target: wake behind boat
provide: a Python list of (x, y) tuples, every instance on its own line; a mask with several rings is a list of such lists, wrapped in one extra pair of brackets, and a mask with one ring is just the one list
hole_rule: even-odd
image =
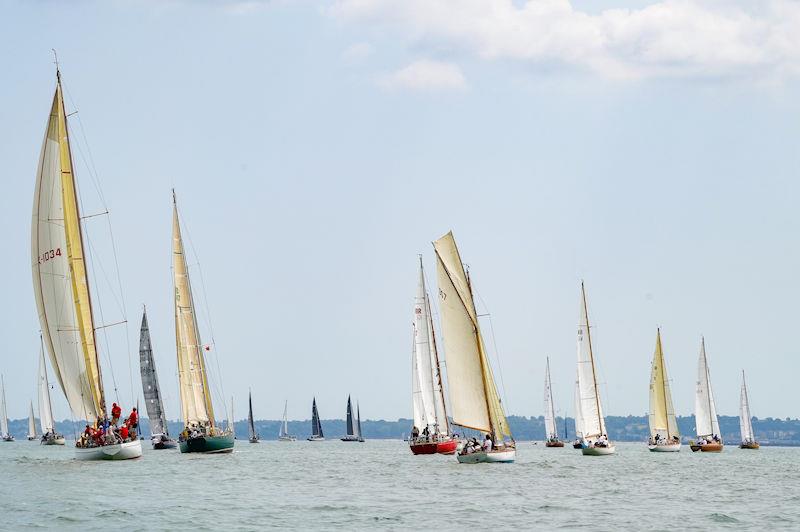
[(460, 463), (481, 463), (514, 462), (516, 453), (515, 444), (496, 387), (482, 337), (470, 281), (462, 262), (453, 236), (451, 231), (433, 243), (437, 262), (437, 273), (447, 365), (449, 388), (454, 424), (484, 433), (482, 441), (471, 439), (456, 456)]
[(649, 421), (650, 435), (648, 447), (651, 452), (678, 452), (681, 448), (680, 436), (674, 411), (661, 340), (660, 329), (657, 329), (656, 347), (652, 363), (649, 395), (650, 407)]
[(80, 209), (73, 166), (66, 112), (62, 92), (61, 74), (57, 67), (57, 82), (39, 161), (34, 198), (31, 248), (34, 292), (44, 341), (54, 370), (75, 418), (92, 420), (92, 425), (76, 443), (76, 458), (81, 460), (124, 459), (138, 458), (142, 454), (140, 441), (133, 434), (126, 437), (108, 422), (94, 318)]

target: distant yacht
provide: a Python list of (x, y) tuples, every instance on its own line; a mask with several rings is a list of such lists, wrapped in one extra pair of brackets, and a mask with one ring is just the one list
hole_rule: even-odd
[(748, 391), (746, 386), (744, 370), (742, 372), (742, 383), (740, 397), (740, 424), (741, 438), (740, 449), (759, 449), (760, 445), (755, 439), (752, 423), (752, 419), (750, 411)]
[(14, 442), (14, 437), (9, 432), (8, 419), (6, 409), (6, 400), (3, 376), (0, 375), (0, 438), (6, 442)]
[(248, 397), (249, 404), (248, 419), (248, 425), (249, 443), (259, 443), (260, 437), (255, 430), (253, 413), (251, 392), (249, 390)]
[(564, 443), (559, 438), (556, 424), (550, 372), (549, 357), (547, 358), (545, 377), (544, 407), (545, 409), (545, 421), (546, 437), (545, 446), (549, 448), (564, 448)]
[(38, 402), (40, 418), (40, 427), (43, 433), (40, 442), (41, 445), (65, 445), (65, 436), (56, 432), (50, 397), (49, 382), (48, 383), (43, 341), (40, 336), (40, 353), (38, 383)]
[(697, 441), (690, 442), (690, 447), (693, 452), (700, 450), (704, 452), (721, 452), (723, 447), (716, 408), (710, 380), (710, 375), (705, 348), (704, 338), (702, 338), (698, 366), (698, 379), (696, 384), (695, 405), (695, 414)]
[(679, 452), (681, 448), (680, 434), (677, 425), (664, 358), (659, 328), (657, 334), (655, 351), (652, 363), (649, 396), (649, 420), (650, 438), (648, 444), (649, 450), (653, 452)]
[(351, 398), (348, 396), (347, 404), (346, 421), (347, 434), (340, 441), (355, 442), (362, 441), (360, 433), (360, 418), (357, 426), (354, 422), (354, 418), (352, 409)]
[(313, 398), (312, 403), (312, 435), (306, 440), (311, 441), (323, 441), (325, 440), (322, 428), (315, 398)]
[(287, 416), (288, 404), (288, 400), (286, 400), (284, 410), (282, 423), (279, 432), (278, 440), (280, 441), (289, 442), (296, 441), (296, 436), (289, 434), (288, 429), (288, 420)]
[(28, 421), (28, 427), (27, 440), (30, 441), (37, 439), (33, 406), (33, 404), (31, 400), (30, 405)]
[(151, 435), (151, 444), (154, 449), (173, 449), (177, 447), (176, 441), (169, 436), (167, 420), (165, 414), (152, 348), (146, 312), (144, 308), (140, 330), (140, 372), (146, 409), (149, 419)]

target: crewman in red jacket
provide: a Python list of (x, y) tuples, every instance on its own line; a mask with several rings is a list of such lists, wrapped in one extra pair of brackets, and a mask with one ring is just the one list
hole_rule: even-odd
[(118, 422), (122, 412), (121, 407), (117, 405), (118, 404), (114, 402), (111, 409), (112, 419), (111, 423), (116, 426)]

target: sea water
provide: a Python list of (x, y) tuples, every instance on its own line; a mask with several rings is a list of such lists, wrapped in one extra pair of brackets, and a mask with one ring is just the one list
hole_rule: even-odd
[(146, 440), (142, 459), (122, 462), (76, 462), (73, 446), (47, 447), (31, 442), (0, 443), (0, 528), (71, 528), (85, 530), (251, 530), (269, 528), (312, 529), (539, 529), (627, 530), (738, 529), (800, 529), (800, 449), (763, 447), (755, 452), (728, 446), (721, 454), (693, 453), (686, 447), (679, 453), (650, 453), (644, 444), (617, 444), (617, 455), (588, 458), (570, 447), (550, 449), (528, 442), (518, 442), (517, 461), (512, 464), (459, 465), (453, 456), (413, 456), (402, 440), (373, 440), (363, 443), (266, 441), (255, 445), (239, 439), (232, 455), (185, 455), (176, 450), (153, 451)]

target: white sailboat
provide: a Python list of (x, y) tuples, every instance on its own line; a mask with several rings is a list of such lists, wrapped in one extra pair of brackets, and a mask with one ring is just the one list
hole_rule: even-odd
[(579, 399), (582, 422), (582, 431), (581, 448), (583, 454), (592, 456), (609, 455), (615, 453), (615, 446), (608, 438), (601, 403), (594, 354), (592, 349), (591, 334), (588, 317), (588, 310), (584, 285), (582, 281), (581, 290), (580, 321), (577, 336), (577, 360), (579, 389)]
[(698, 366), (698, 378), (696, 384), (695, 407), (695, 414), (697, 441), (690, 442), (690, 447), (693, 452), (700, 450), (707, 452), (721, 452), (723, 447), (716, 408), (710, 380), (710, 376), (705, 347), (704, 338), (702, 338)]
[(649, 396), (650, 411), (649, 418), (650, 438), (648, 444), (649, 450), (655, 452), (675, 452), (680, 451), (681, 445), (680, 436), (674, 411), (669, 382), (666, 369), (660, 333), (658, 328), (654, 355), (652, 363)]
[(0, 438), (6, 442), (14, 442), (14, 437), (9, 432), (9, 428), (6, 407), (6, 402), (4, 382), (2, 375), (0, 375)]
[[(32, 223), (32, 267), (34, 291), (43, 337), (54, 371), (75, 418), (87, 419), (97, 427), (106, 417), (107, 413), (93, 311), (80, 208), (69, 140), (68, 117), (64, 104), (60, 72), (57, 68), (57, 82), (40, 156), (34, 196)], [(142, 453), (140, 439), (121, 442), (110, 432), (103, 437), (78, 440), (76, 447), (76, 458), (83, 460), (139, 458)]]
[(583, 429), (583, 421), (581, 409), (580, 392), (580, 384), (576, 374), (576, 377), (574, 391), (575, 424), (575, 433), (576, 439), (572, 444), (574, 449), (582, 449)]
[(37, 438), (33, 405), (32, 400), (30, 403), (28, 422), (28, 432), (26, 436), (28, 441), (32, 441)]
[(45, 445), (65, 445), (65, 437), (56, 431), (50, 396), (50, 387), (47, 375), (46, 365), (43, 340), (39, 339), (41, 343), (38, 378), (38, 403), (40, 418), (40, 426), (42, 433), (40, 444)]
[(756, 441), (752, 425), (752, 417), (750, 411), (748, 390), (746, 384), (744, 370), (742, 372), (742, 383), (740, 397), (740, 425), (741, 439), (740, 448), (745, 449), (758, 449), (761, 445)]
[(429, 296), (426, 286), (421, 255), (419, 261), (419, 276), (414, 309), (412, 363), (412, 396), (413, 418), (412, 436), (409, 440), (409, 447), (413, 454), (454, 454), (458, 443), (451, 433), (445, 405), (443, 385)]
[(488, 449), (468, 444), (456, 455), (460, 463), (501, 462), (514, 462), (516, 453), (515, 444), (497, 390), (481, 333), (469, 278), (463, 266), (453, 235), (449, 232), (433, 243), (437, 261), (437, 272), (442, 318), (442, 324), (447, 362), (450, 401), (454, 424), (483, 433), (492, 441)]
[(288, 427), (288, 420), (287, 416), (288, 404), (288, 400), (286, 400), (283, 415), (282, 423), (279, 432), (278, 440), (280, 441), (289, 442), (296, 441), (296, 436), (289, 434)]
[(564, 447), (564, 443), (559, 438), (558, 432), (556, 424), (554, 405), (550, 373), (549, 358), (547, 356), (544, 393), (544, 404), (545, 420), (546, 438), (545, 443), (546, 447), (559, 448)]

